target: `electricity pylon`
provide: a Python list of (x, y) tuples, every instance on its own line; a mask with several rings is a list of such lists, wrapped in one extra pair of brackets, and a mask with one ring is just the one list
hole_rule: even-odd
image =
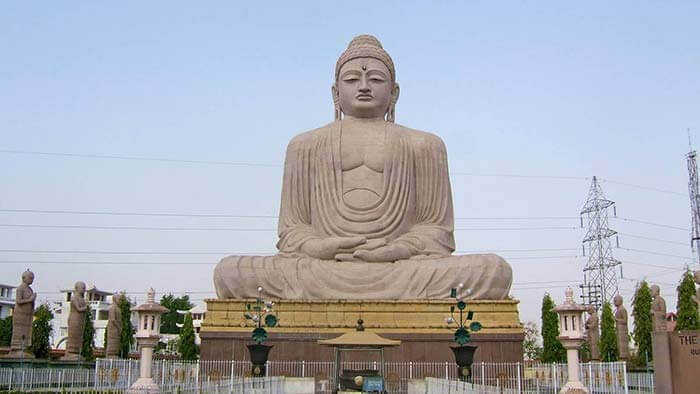
[(608, 208), (612, 207), (615, 217), (616, 213), (614, 202), (606, 198), (595, 176), (592, 181), (587, 200), (581, 211), (581, 226), (583, 226), (585, 216), (587, 227), (587, 231), (583, 241), (583, 253), (588, 256), (588, 260), (583, 270), (584, 278), (582, 287), (584, 302), (600, 308), (603, 302), (612, 302), (612, 298), (618, 294), (618, 280), (615, 267), (620, 266), (621, 262), (615, 259), (612, 252), (611, 239), (617, 232), (609, 228), (608, 217)]

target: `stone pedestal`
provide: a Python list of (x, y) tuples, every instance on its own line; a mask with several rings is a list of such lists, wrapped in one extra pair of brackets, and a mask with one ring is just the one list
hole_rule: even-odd
[(579, 371), (579, 352), (578, 350), (583, 342), (582, 340), (562, 340), (562, 345), (566, 348), (567, 352), (568, 381), (559, 392), (561, 394), (587, 394), (590, 393), (580, 380)]
[(653, 332), (653, 339), (655, 394), (681, 394), (697, 392), (697, 371), (700, 371), (700, 330), (693, 331)]
[(129, 394), (153, 394), (160, 393), (160, 387), (152, 380), (152, 363), (153, 351), (158, 342), (159, 338), (157, 337), (150, 337), (146, 338), (137, 338), (137, 342), (140, 348), (140, 378), (131, 386), (127, 392)]
[[(271, 353), (270, 360), (283, 360), (328, 361), (333, 359), (332, 350), (317, 344), (318, 339), (332, 338), (354, 329), (359, 318), (363, 319), (366, 328), (387, 338), (401, 340), (401, 346), (385, 350), (385, 360), (392, 362), (412, 361), (417, 362), (455, 362), (449, 346), (454, 346), (454, 329), (447, 326), (445, 319), (450, 316), (451, 300), (277, 300), (274, 305), (280, 320), (278, 327), (268, 329), (269, 337), (265, 344), (275, 345), (275, 351)], [(475, 356), (475, 362), (522, 362), (523, 328), (518, 315), (517, 300), (487, 301), (468, 301), (475, 318), (482, 323), (483, 329), (472, 336), (472, 343), (479, 348)], [(233, 300), (207, 300), (207, 315), (200, 333), (202, 342), (200, 355), (203, 360), (242, 360), (248, 358), (246, 345), (253, 343), (251, 336), (253, 326), (245, 319), (246, 305), (254, 300)]]
[(652, 333), (652, 347), (654, 359), (654, 376), (655, 394), (672, 394), (671, 376), (671, 362), (670, 357), (669, 334), (665, 331), (657, 331)]

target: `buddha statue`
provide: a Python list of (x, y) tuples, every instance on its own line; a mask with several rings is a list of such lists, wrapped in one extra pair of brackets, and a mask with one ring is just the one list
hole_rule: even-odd
[(451, 289), (461, 284), (468, 290), (468, 298), (497, 300), (507, 298), (512, 280), (512, 269), (505, 260), (494, 254), (451, 256), (455, 249), (453, 208), (445, 144), (436, 135), (395, 124), (396, 106), (400, 90), (393, 61), (376, 38), (367, 34), (353, 39), (335, 64), (335, 82), (331, 88), (336, 118), (331, 124), (295, 136), (287, 146), (278, 227), (278, 254), (274, 256), (232, 256), (224, 258), (215, 268), (214, 282), (218, 298), (255, 298), (261, 286), (267, 296), (288, 299), (425, 299), (448, 298)]

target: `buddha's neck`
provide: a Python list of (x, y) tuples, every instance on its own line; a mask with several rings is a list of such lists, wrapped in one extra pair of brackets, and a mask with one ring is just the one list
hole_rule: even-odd
[(383, 123), (387, 121), (382, 117), (372, 118), (361, 118), (355, 117), (348, 115), (343, 116), (343, 121), (353, 122), (364, 123)]

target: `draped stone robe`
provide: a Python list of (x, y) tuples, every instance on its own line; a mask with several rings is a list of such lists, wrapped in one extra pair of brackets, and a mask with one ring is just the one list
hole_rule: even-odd
[[(278, 229), (278, 256), (233, 256), (223, 259), (215, 269), (214, 282), (219, 298), (244, 298), (257, 296), (257, 287), (262, 285), (267, 296), (291, 299), (414, 299), (447, 297), (451, 288), (463, 283), (472, 292), (469, 298), (502, 299), (508, 295), (512, 276), (511, 267), (497, 255), (450, 256), (455, 248), (453, 233), (454, 217), (445, 146), (437, 136), (386, 122), (384, 135), (386, 152), (383, 175), (383, 193), (375, 204), (366, 208), (353, 208), (343, 201), (343, 176), (341, 164), (341, 122), (335, 122), (321, 128), (296, 136), (289, 144), (286, 155)], [(413, 257), (395, 262), (338, 262), (311, 258), (301, 251), (302, 244), (314, 238), (347, 237), (363, 236), (369, 239), (385, 238), (388, 243), (402, 243), (410, 248)]]

